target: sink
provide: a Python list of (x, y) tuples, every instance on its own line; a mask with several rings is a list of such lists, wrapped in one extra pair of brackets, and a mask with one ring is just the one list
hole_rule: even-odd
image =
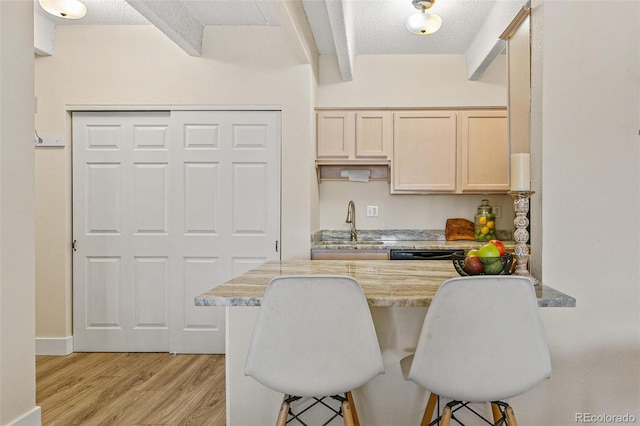
[(375, 241), (371, 240), (359, 241), (335, 240), (327, 240), (325, 241), (321, 241), (315, 244), (320, 245), (380, 245), (384, 244), (384, 241)]

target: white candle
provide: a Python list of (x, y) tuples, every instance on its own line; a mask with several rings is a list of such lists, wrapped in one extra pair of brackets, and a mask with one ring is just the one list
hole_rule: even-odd
[(530, 191), (530, 153), (518, 153), (511, 155), (511, 191)]

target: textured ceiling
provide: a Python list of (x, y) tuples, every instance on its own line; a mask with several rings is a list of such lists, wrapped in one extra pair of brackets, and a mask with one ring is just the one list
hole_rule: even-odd
[[(473, 38), (494, 5), (495, 0), (437, 0), (430, 11), (439, 14), (443, 19), (442, 27), (437, 33), (427, 36), (420, 36), (409, 33), (405, 27), (406, 18), (417, 11), (409, 0), (353, 0), (350, 1), (355, 43), (354, 48), (356, 54), (464, 54)], [(336, 54), (328, 16), (322, 0), (302, 0), (320, 54)]]
[(87, 13), (84, 18), (76, 20), (65, 19), (56, 17), (45, 12), (39, 5), (37, 0), (35, 0), (34, 10), (41, 16), (44, 17), (58, 25), (119, 25), (123, 24), (128, 25), (138, 25), (149, 24), (148, 20), (146, 19), (136, 11), (124, 0), (81, 0), (87, 7)]
[[(87, 5), (87, 16), (78, 20), (66, 20), (50, 16), (39, 7), (38, 0), (34, 0), (36, 9), (34, 33), (34, 52), (39, 55), (52, 55), (54, 50), (55, 25), (100, 24), (152, 24), (165, 34), (188, 54), (194, 56), (201, 56), (204, 27), (212, 26), (280, 26), (290, 40), (299, 40), (310, 28), (320, 55), (336, 55), (342, 79), (347, 82), (354, 79), (354, 64), (356, 55), (405, 54), (457, 54), (466, 56), (467, 73), (469, 80), (477, 80), (497, 55), (503, 52), (505, 44), (500, 35), (518, 13), (524, 12), (529, 0), (436, 0), (429, 12), (442, 16), (442, 27), (435, 34), (424, 36), (411, 34), (405, 27), (406, 18), (419, 12), (409, 0), (81, 0)], [(294, 42), (296, 54), (304, 61), (309, 59), (305, 46)], [(293, 18), (305, 15), (309, 24), (308, 28)]]
[(203, 25), (278, 25), (278, 19), (268, 1), (262, 0), (182, 0), (183, 3)]
[[(203, 25), (278, 25), (277, 17), (267, 0), (179, 0), (185, 9)], [(83, 19), (72, 20), (55, 17), (43, 11), (35, 0), (35, 10), (42, 16), (53, 21), (57, 25), (130, 25), (151, 24), (125, 0), (81, 0), (87, 7), (87, 14)], [(173, 0), (153, 0), (159, 2), (173, 2)]]
[[(348, 0), (351, 10), (344, 13), (351, 23), (345, 24), (353, 29), (354, 54), (463, 54), (480, 26), (496, 1), (511, 1), (507, 0), (438, 0), (430, 10), (443, 16), (443, 26), (438, 32), (429, 36), (419, 36), (409, 33), (405, 28), (405, 21), (408, 16), (417, 12), (409, 0)], [(279, 25), (278, 20), (268, 0), (179, 0), (188, 12), (203, 25)], [(87, 16), (79, 20), (66, 20), (46, 14), (38, 5), (36, 0), (36, 9), (39, 14), (54, 21), (56, 25), (101, 24), (150, 24), (147, 20), (124, 0), (83, 0), (87, 7)], [(337, 0), (301, 0), (320, 54), (336, 54), (326, 3)]]

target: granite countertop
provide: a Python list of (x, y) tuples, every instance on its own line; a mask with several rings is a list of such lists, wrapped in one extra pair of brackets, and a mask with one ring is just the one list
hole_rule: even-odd
[[(341, 250), (346, 249), (369, 250), (410, 249), (457, 249), (464, 250), (483, 246), (483, 242), (466, 240), (450, 241), (445, 240), (444, 230), (358, 230), (358, 241), (349, 241), (350, 233), (344, 230), (322, 230), (311, 235), (312, 250), (324, 249), (329, 250)], [(516, 242), (511, 240), (511, 233), (507, 231), (498, 231), (497, 237), (504, 243), (507, 250), (513, 251)]]
[[(378, 260), (290, 260), (286, 261), (271, 261), (249, 271), (196, 297), (195, 302), (196, 306), (259, 306), (267, 285), (273, 277), (285, 275), (327, 274), (351, 276), (359, 282), (370, 306), (375, 307), (424, 307), (429, 305), (441, 283), (450, 278), (459, 277), (453, 266), (451, 261), (400, 261)], [(540, 283), (534, 286), (540, 307), (575, 307), (576, 299)]]
[[(446, 249), (463, 250), (481, 247), (484, 243), (480, 242), (460, 240), (456, 241), (423, 240), (377, 241), (363, 240), (351, 242), (351, 241), (332, 240), (330, 241), (324, 241), (312, 244), (312, 250), (324, 249), (329, 250), (358, 249), (356, 250), (379, 250), (402, 249), (430, 249), (434, 250), (441, 249)], [(503, 241), (505, 248), (509, 251), (513, 251), (515, 247), (515, 241)]]

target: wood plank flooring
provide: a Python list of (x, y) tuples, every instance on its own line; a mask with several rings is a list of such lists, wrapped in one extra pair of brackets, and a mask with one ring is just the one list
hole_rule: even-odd
[(65, 356), (36, 356), (36, 403), (42, 408), (42, 426), (70, 426), (117, 425), (130, 426), (153, 425), (225, 426), (225, 396), (224, 355), (173, 355), (166, 353), (75, 353)]

